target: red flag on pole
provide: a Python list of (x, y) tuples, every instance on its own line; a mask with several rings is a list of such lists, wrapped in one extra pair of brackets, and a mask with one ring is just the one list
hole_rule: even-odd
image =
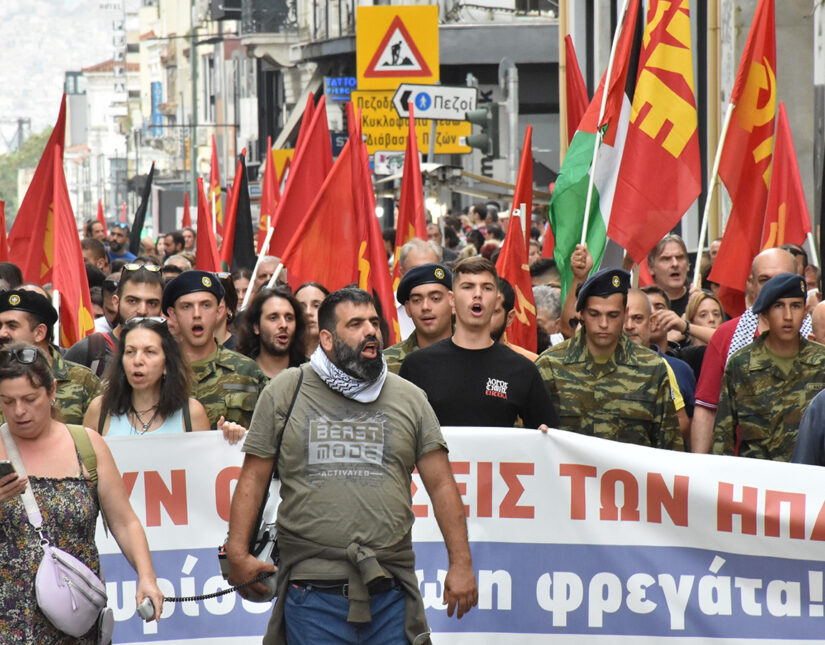
[(60, 296), (61, 345), (69, 346), (94, 331), (92, 309), (82, 252), (62, 165), (65, 131), (65, 98), (64, 94), (56, 125), (50, 137), (20, 208), (9, 238), (10, 254), (23, 272), (24, 280), (42, 285), (51, 282)]
[(624, 248), (636, 263), (641, 263), (662, 237), (675, 227), (701, 193), (701, 172), (697, 117), (694, 95), (689, 1), (671, 2), (651, 0), (640, 59), (628, 130), (607, 232), (608, 236)]
[[(211, 138), (212, 155), (211, 160), (209, 191), (209, 202), (208, 211), (211, 215), (213, 205), (214, 203), (215, 221), (215, 232), (219, 235), (223, 236), (223, 224), (224, 220), (222, 211), (221, 190), (218, 158), (214, 134)], [(210, 228), (212, 219), (210, 215)]]
[(811, 223), (796, 157), (791, 133), (783, 101), (779, 106), (769, 192), (760, 249), (777, 247), (787, 243), (803, 245), (807, 239), (807, 235), (812, 232)]
[(5, 202), (0, 199), (0, 262), (9, 261), (9, 253), (6, 230), (5, 209)]
[[(532, 126), (527, 125), (520, 161), (518, 174), (511, 207), (511, 213), (516, 209), (521, 209), (521, 205), (525, 204), (525, 210), (521, 212), (522, 222), (527, 222), (528, 232), (532, 221), (533, 175), (532, 134)], [(529, 235), (522, 235), (522, 240), (525, 245), (525, 251), (529, 250)], [(513, 223), (512, 218), (507, 230)]]
[(427, 241), (426, 210), (424, 201), (423, 186), (415, 128), (414, 106), (410, 102), (409, 107), (408, 130), (400, 196), (398, 204), (398, 219), (396, 225), (396, 232), (392, 278), (392, 287), (395, 292), (401, 277), (399, 257), (401, 249), (405, 243), (416, 237)]
[(295, 147), (295, 151), (301, 148), (304, 141), (308, 136), (311, 129), (311, 125), (315, 112), (314, 96), (310, 93), (307, 98), (307, 102), (301, 123)]
[(327, 122), (327, 115), (325, 107), (325, 97), (322, 97), (315, 111), (306, 136), (301, 135), (301, 146), (295, 152), (284, 191), (276, 209), (273, 221), (274, 233), (267, 254), (281, 257), (300, 224), (309, 212), (309, 208), (333, 165), (331, 143)]
[(567, 118), (568, 142), (572, 141), (573, 137), (582, 118), (590, 102), (584, 80), (578, 64), (577, 59), (571, 36), (567, 34), (565, 39), (566, 83)]
[(496, 265), (499, 276), (508, 281), (515, 291), (514, 319), (506, 331), (506, 341), (535, 353), (537, 349), (537, 332), (536, 311), (529, 268), (527, 251), (525, 246), (521, 220), (518, 215), (511, 215), (506, 236), (501, 249)]
[(271, 148), (271, 138), (267, 137), (267, 154), (262, 183), (261, 205), (256, 247), (256, 251), (259, 255), (265, 241), (270, 220), (274, 215), (278, 203), (280, 199), (279, 180), (273, 152)]
[(732, 208), (717, 257), (708, 279), (721, 285), (719, 296), (728, 314), (736, 316), (745, 309), (744, 291), (753, 258), (759, 252), (770, 180), (776, 105), (776, 46), (774, 4), (773, 0), (760, 0), (742, 56), (736, 81), (730, 99), (732, 111), (719, 166), (719, 175), (731, 196)]
[(108, 237), (107, 227), (106, 225), (104, 211), (102, 201), (102, 199), (99, 199), (97, 214), (97, 221), (100, 222), (103, 228), (103, 232), (104, 238)]
[(186, 191), (184, 197), (184, 202), (182, 220), (181, 224), (182, 228), (192, 227), (191, 210), (189, 193)]
[(398, 342), (397, 320), (389, 273), (381, 233), (375, 211), (374, 195), (369, 175), (367, 151), (361, 139), (360, 123), (350, 116), (350, 136), (332, 169), (326, 178), (282, 257), (284, 265), (288, 267), (289, 282), (295, 286), (308, 281), (319, 281), (332, 291), (355, 282), (365, 290), (377, 293), (390, 330), (390, 339), (384, 339), (385, 347)]
[(121, 223), (126, 224), (127, 222), (127, 206), (126, 202), (123, 202), (122, 206), (121, 219)]
[(204, 192), (203, 179), (198, 176), (198, 203), (197, 226), (196, 255), (196, 264), (195, 268), (199, 270), (217, 272), (221, 270), (219, 257), (214, 234), (212, 228), (212, 222), (209, 203)]

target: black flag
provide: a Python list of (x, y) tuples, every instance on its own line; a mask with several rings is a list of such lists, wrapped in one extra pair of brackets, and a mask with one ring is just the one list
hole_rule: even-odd
[(235, 180), (233, 188), (233, 198), (237, 190), (237, 208), (235, 226), (234, 246), (230, 270), (245, 268), (252, 270), (256, 263), (255, 247), (247, 176), (244, 155), (239, 155), (240, 173), (240, 181)]
[(143, 228), (150, 195), (155, 164), (153, 161), (149, 173), (143, 189), (141, 201), (134, 218), (131, 229), (129, 245), (129, 251), (136, 255), (141, 255), (141, 233)]

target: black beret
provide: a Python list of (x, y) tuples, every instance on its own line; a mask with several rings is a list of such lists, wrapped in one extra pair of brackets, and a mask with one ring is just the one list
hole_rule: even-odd
[(805, 299), (807, 296), (807, 289), (805, 280), (800, 275), (793, 273), (782, 273), (768, 280), (763, 286), (757, 298), (752, 307), (753, 312), (758, 314), (766, 311), (778, 300), (782, 298), (800, 298)]
[(413, 288), (425, 284), (435, 283), (443, 285), (449, 290), (452, 288), (452, 275), (449, 269), (439, 264), (432, 263), (414, 267), (405, 273), (399, 283), (397, 291), (397, 299), (400, 304), (404, 304), (410, 298), (410, 294)]
[(54, 325), (58, 320), (58, 316), (49, 299), (37, 292), (24, 289), (5, 291), (0, 296), (0, 312), (15, 310), (23, 311), (31, 314), (42, 322), (50, 327)]
[(162, 313), (167, 314), (168, 308), (174, 305), (179, 297), (197, 292), (205, 291), (213, 294), (219, 302), (225, 297), (225, 291), (218, 277), (214, 273), (197, 270), (188, 270), (175, 277), (164, 288), (162, 300)]
[(598, 271), (587, 279), (580, 288), (577, 296), (576, 311), (581, 311), (585, 306), (587, 298), (592, 296), (605, 297), (618, 293), (627, 294), (630, 284), (630, 274), (626, 270), (618, 268), (609, 268)]

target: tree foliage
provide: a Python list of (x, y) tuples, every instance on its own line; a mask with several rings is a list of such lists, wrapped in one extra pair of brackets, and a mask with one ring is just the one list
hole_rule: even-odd
[(52, 130), (50, 126), (41, 133), (30, 136), (16, 151), (6, 154), (0, 155), (0, 200), (5, 201), (6, 205), (5, 209), (7, 222), (12, 222), (19, 207), (17, 189), (18, 170), (25, 168), (36, 168)]

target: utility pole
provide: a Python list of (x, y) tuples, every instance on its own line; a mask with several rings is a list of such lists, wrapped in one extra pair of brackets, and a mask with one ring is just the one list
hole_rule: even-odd
[(192, 107), (190, 137), (190, 194), (192, 199), (197, 201), (197, 140), (196, 136), (198, 123), (198, 92), (197, 88), (198, 74), (198, 65), (196, 49), (197, 43), (196, 28), (197, 16), (196, 0), (192, 0), (191, 7), (190, 50), (191, 88), (191, 99)]

